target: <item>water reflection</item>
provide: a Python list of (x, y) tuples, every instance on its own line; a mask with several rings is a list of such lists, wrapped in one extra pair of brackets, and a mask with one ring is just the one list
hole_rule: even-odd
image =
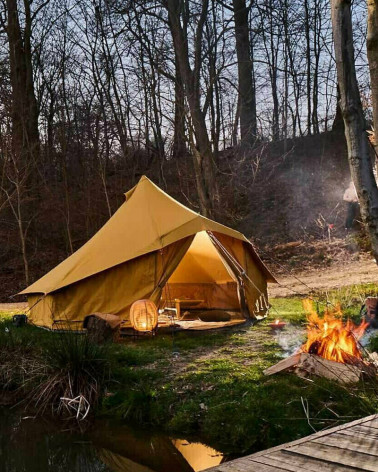
[(173, 439), (163, 435), (151, 434), (126, 427), (112, 421), (97, 421), (91, 430), (83, 434), (64, 432), (64, 426), (43, 419), (23, 418), (22, 414), (0, 408), (0, 472), (11, 472), (111, 472), (196, 472), (220, 464), (224, 459), (221, 453), (203, 444), (180, 439)]
[(177, 439), (173, 439), (172, 441), (177, 450), (179, 451), (195, 472), (201, 471), (205, 469), (219, 465), (223, 460), (223, 455), (219, 452), (212, 448), (201, 443), (195, 442), (189, 442), (185, 440)]

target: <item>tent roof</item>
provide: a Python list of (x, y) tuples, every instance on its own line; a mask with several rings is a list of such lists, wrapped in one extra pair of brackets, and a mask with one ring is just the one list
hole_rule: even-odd
[[(126, 200), (111, 218), (107, 222), (87, 243), (40, 279), (21, 292), (21, 294), (41, 293), (47, 294), (55, 291), (140, 256), (160, 249), (174, 242), (204, 230), (217, 232), (249, 243), (245, 236), (234, 230), (204, 217), (181, 204), (164, 192), (144, 175), (137, 185), (125, 194)], [(274, 278), (255, 253), (260, 266), (269, 280), (274, 281)]]

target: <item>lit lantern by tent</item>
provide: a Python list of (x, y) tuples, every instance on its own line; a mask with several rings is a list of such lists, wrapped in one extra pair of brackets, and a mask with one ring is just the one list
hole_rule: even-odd
[(148, 299), (144, 299), (136, 301), (132, 305), (130, 311), (130, 320), (133, 327), (136, 331), (145, 332), (152, 332), (156, 329), (158, 322), (158, 313), (156, 305), (152, 301)]

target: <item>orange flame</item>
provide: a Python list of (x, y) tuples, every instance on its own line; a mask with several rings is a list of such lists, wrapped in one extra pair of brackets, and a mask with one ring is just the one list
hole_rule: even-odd
[(305, 344), (301, 347), (300, 351), (315, 354), (329, 360), (344, 363), (348, 363), (354, 358), (363, 359), (359, 348), (358, 341), (363, 335), (369, 323), (363, 322), (358, 326), (349, 320), (344, 324), (341, 319), (342, 314), (339, 306), (331, 311), (327, 310), (321, 319), (314, 309), (312, 301), (306, 298), (303, 302), (304, 310), (308, 313), (307, 340)]

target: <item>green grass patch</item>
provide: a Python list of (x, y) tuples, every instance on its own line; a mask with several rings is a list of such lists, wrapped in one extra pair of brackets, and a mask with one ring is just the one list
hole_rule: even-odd
[[(313, 432), (305, 413), (305, 408), (309, 408), (311, 425), (318, 430), (330, 426), (370, 414), (377, 410), (378, 404), (374, 390), (362, 385), (347, 389), (332, 382), (320, 378), (310, 382), (291, 374), (284, 374), (266, 378), (261, 371), (272, 363), (264, 356), (259, 356), (253, 364), (244, 366), (231, 359), (219, 359), (198, 364), (196, 369), (183, 375), (156, 391), (152, 399), (154, 404), (148, 407), (149, 421), (157, 425), (164, 424), (167, 430), (179, 434), (200, 434), (216, 448), (230, 454), (241, 454), (259, 450), (302, 437)], [(276, 352), (271, 352), (272, 359)]]
[(270, 300), (272, 307), (270, 311), (270, 319), (278, 319), (295, 324), (300, 324), (306, 322), (306, 315), (304, 311), (301, 299), (295, 298), (274, 298)]
[[(271, 319), (280, 318), (300, 328), (306, 324), (306, 315), (300, 298), (278, 298), (270, 300), (273, 306), (269, 319), (253, 326), (245, 325), (227, 330), (189, 333), (159, 334), (154, 338), (143, 337), (120, 344), (109, 344), (103, 351), (110, 372), (97, 413), (120, 418), (126, 422), (157, 428), (180, 437), (193, 435), (225, 453), (238, 455), (266, 448), (304, 436), (318, 430), (378, 412), (377, 385), (366, 382), (346, 388), (330, 381), (314, 378), (308, 381), (286, 373), (270, 377), (263, 376), (264, 369), (281, 359), (282, 352), (267, 324)], [(31, 326), (13, 328), (9, 318), (0, 322), (0, 349), (43, 355), (53, 356), (57, 335)], [(319, 312), (323, 311), (326, 303), (340, 302), (346, 316), (356, 316), (365, 297), (376, 293), (376, 286), (369, 284), (320, 294)], [(60, 355), (60, 370), (71, 361)], [(373, 339), (370, 347), (378, 350), (378, 341)]]
[(378, 285), (371, 283), (367, 284), (354, 285), (328, 291), (319, 292), (317, 296), (323, 309), (327, 306), (331, 308), (336, 306), (339, 304), (345, 319), (349, 318), (358, 323), (360, 320), (360, 310), (366, 298), (371, 296), (376, 298), (378, 295)]
[(0, 322), (2, 321), (6, 321), (11, 319), (14, 314), (16, 314), (16, 311), (0, 310)]
[[(378, 285), (371, 283), (344, 287), (327, 291), (320, 291), (313, 294), (309, 297), (313, 300), (314, 309), (320, 314), (323, 314), (326, 309), (332, 310), (340, 306), (344, 319), (351, 318), (355, 323), (360, 323), (360, 310), (366, 298), (370, 296), (374, 297), (378, 297)], [(301, 324), (306, 323), (307, 316), (303, 307), (303, 299), (297, 298), (274, 298), (269, 300), (272, 306), (269, 319), (274, 319), (278, 318), (293, 324)]]

